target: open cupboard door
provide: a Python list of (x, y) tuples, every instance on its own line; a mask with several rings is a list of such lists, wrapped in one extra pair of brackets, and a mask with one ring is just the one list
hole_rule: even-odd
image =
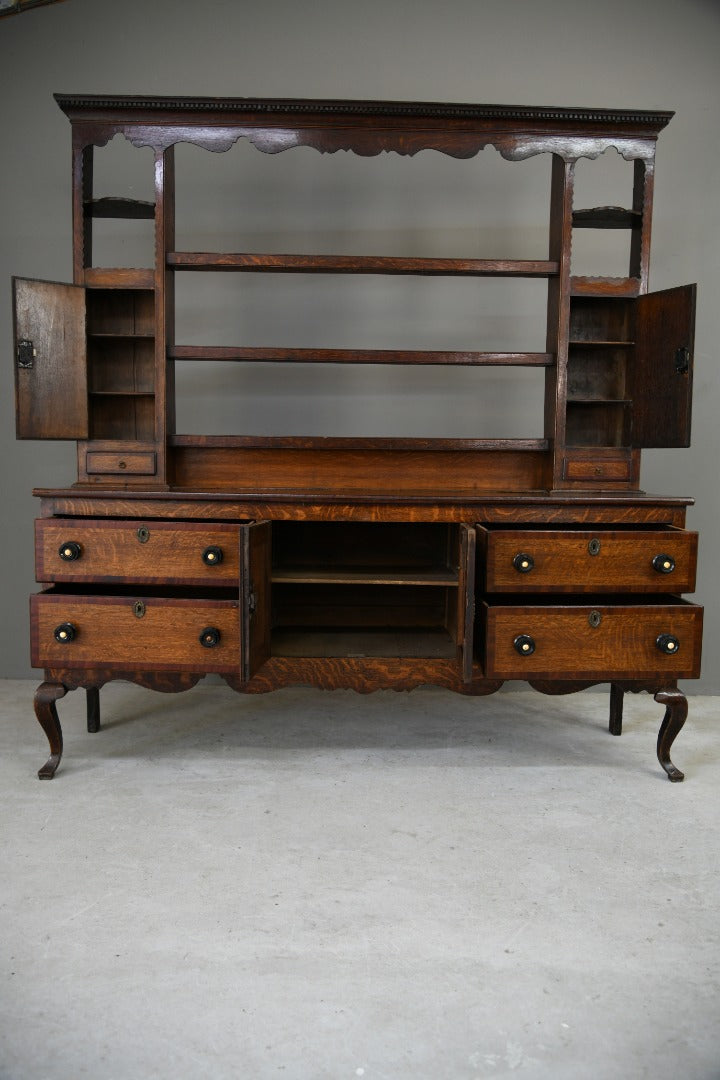
[(636, 301), (635, 352), (631, 373), (629, 391), (633, 402), (631, 444), (636, 448), (686, 447), (690, 445), (696, 288), (694, 284), (639, 296)]
[(241, 527), (241, 550), (240, 599), (242, 616), (241, 635), (241, 677), (244, 682), (249, 681), (271, 654), (271, 522), (261, 522)]
[(84, 287), (61, 283), (13, 278), (13, 295), (17, 437), (27, 439), (85, 439), (89, 435), (86, 342), (86, 296)]
[(458, 602), (459, 612), (459, 654), (462, 678), (465, 683), (471, 683), (474, 645), (475, 592), (476, 542), (476, 529), (462, 523), (460, 527), (460, 556)]

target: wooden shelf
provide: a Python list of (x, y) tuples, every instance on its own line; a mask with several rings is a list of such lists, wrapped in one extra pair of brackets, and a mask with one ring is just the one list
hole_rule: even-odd
[(461, 453), (472, 451), (545, 451), (549, 449), (549, 441), (544, 438), (471, 438), (373, 437), (299, 436), (264, 436), (175, 434), (168, 436), (168, 445), (173, 448), (194, 449), (285, 450), (356, 451), (360, 450), (421, 452), (426, 451), (447, 451)]
[(149, 397), (155, 397), (154, 391), (146, 391), (129, 389), (127, 390), (100, 390), (90, 389), (89, 392), (93, 397), (132, 397), (136, 398)]
[(146, 201), (120, 197), (105, 197), (97, 199), (89, 200), (84, 203), (84, 211), (86, 216), (97, 219), (102, 218), (132, 220), (154, 220), (155, 212), (155, 204)]
[(585, 347), (592, 348), (625, 347), (631, 347), (635, 345), (635, 341), (623, 340), (579, 340), (571, 339), (568, 344), (571, 348)]
[(89, 330), (88, 335), (89, 339), (114, 340), (119, 340), (125, 342), (136, 340), (141, 341), (150, 341), (154, 340), (155, 335), (151, 333), (140, 334), (133, 331), (128, 333), (118, 332), (109, 332)]
[(273, 570), (271, 579), (274, 584), (342, 584), (361, 585), (455, 587), (459, 584), (457, 572), (447, 569), (423, 571), (400, 569), (396, 570), (388, 569), (344, 570), (340, 568), (325, 570), (312, 568), (282, 568)]
[(617, 405), (624, 406), (628, 406), (632, 404), (632, 400), (623, 398), (595, 397), (568, 397), (567, 401), (568, 405), (590, 406), (601, 405), (608, 405), (613, 406)]
[(84, 284), (92, 288), (153, 290), (155, 286), (155, 274), (153, 269), (147, 268), (128, 268), (124, 267), (114, 268), (86, 267), (83, 271)]
[(604, 297), (634, 297), (638, 295), (640, 290), (640, 280), (636, 278), (595, 277), (573, 276), (570, 280), (570, 290), (572, 296)]
[(284, 254), (170, 252), (167, 256), (167, 266), (177, 270), (294, 273), (478, 276), (548, 277), (557, 275), (560, 267), (558, 261), (429, 258)]
[(594, 208), (582, 209), (573, 212), (572, 219), (573, 228), (612, 229), (626, 229), (640, 227), (642, 220), (642, 216), (640, 212), (616, 206), (603, 206)]
[(554, 354), (535, 352), (472, 352), (450, 351), (371, 350), (292, 348), (268, 348), (213, 346), (176, 346), (168, 349), (168, 358), (176, 360), (194, 360), (293, 363), (384, 364), (470, 366), (552, 366), (555, 362)]

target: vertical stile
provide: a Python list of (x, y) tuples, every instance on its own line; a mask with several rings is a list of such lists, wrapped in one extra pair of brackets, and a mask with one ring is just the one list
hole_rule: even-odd
[(167, 268), (167, 254), (175, 247), (175, 193), (174, 146), (156, 151), (155, 162), (155, 436), (157, 455), (157, 481), (162, 484), (167, 482), (167, 435), (174, 432), (175, 418), (174, 361), (168, 359), (168, 349), (174, 345), (174, 273)]
[(654, 178), (654, 153), (652, 158), (637, 159), (634, 163), (633, 211), (640, 213), (640, 226), (632, 229), (629, 275), (639, 280), (639, 293), (647, 293), (648, 288), (652, 209)]
[(573, 186), (575, 162), (554, 154), (552, 166), (551, 197), (549, 232), (549, 257), (560, 264), (557, 276), (548, 280), (548, 310), (546, 350), (556, 356), (555, 367), (546, 370), (545, 419), (545, 435), (551, 442), (553, 453), (553, 468), (552, 487), (558, 487), (561, 475), (565, 434), (565, 407), (567, 395), (567, 368), (569, 325)]

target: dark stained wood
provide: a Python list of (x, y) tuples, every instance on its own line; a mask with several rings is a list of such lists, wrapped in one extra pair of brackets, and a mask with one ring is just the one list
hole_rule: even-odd
[(142, 268), (110, 268), (88, 267), (81, 272), (80, 281), (91, 287), (152, 289), (154, 285), (154, 273), (152, 269)]
[[(71, 285), (15, 278), (13, 284), (17, 438), (39, 439), (75, 439), (87, 437), (88, 432), (85, 290)], [(18, 358), (17, 351), (21, 341), (31, 341), (33, 354), (26, 367)]]
[(100, 711), (99, 687), (92, 686), (87, 688), (86, 693), (87, 727), (88, 733), (97, 733), (100, 729), (101, 724)]
[(66, 694), (66, 688), (63, 684), (49, 681), (45, 681), (37, 689), (34, 700), (34, 706), (37, 719), (47, 736), (50, 748), (50, 756), (38, 773), (39, 779), (52, 779), (59, 765), (63, 751), (63, 736), (55, 702)]
[(266, 492), (342, 492), (346, 494), (396, 495), (400, 487), (427, 494), (441, 490), (470, 495), (497, 490), (512, 491), (542, 490), (544, 477), (544, 460), (541, 451), (497, 449), (492, 452), (423, 449), (394, 451), (325, 449), (297, 451), (293, 449), (205, 447), (176, 446), (173, 455), (175, 486), (194, 490), (239, 490), (249, 482), (257, 489)]
[(642, 296), (637, 299), (635, 334), (636, 346), (628, 387), (633, 401), (631, 436), (633, 447), (682, 447), (690, 445), (693, 373), (694, 330), (696, 285), (689, 285)]
[(615, 683), (611, 684), (610, 702), (609, 733), (615, 736), (620, 736), (622, 733), (624, 690), (621, 684)]
[(573, 276), (570, 280), (570, 289), (573, 296), (633, 297), (638, 295), (641, 283), (640, 279), (635, 277), (619, 278), (580, 276)]
[(240, 580), (240, 595), (242, 626), (242, 664), (240, 671), (243, 681), (249, 680), (261, 667), (270, 656), (271, 614), (271, 567), (272, 527), (270, 522), (261, 522), (243, 527), (241, 536), (242, 548), (242, 558)]
[(471, 366), (550, 366), (555, 362), (552, 353), (523, 352), (487, 352), (412, 350), (380, 350), (244, 347), (222, 346), (176, 346), (168, 350), (169, 357), (176, 360), (200, 360), (286, 363), (387, 364)]
[(169, 252), (167, 258), (168, 266), (178, 270), (233, 271), (287, 273), (310, 273), (463, 276), (492, 276), (549, 277), (558, 272), (558, 262), (534, 260), (516, 260), (400, 257), (384, 256), (337, 256), (333, 255)]
[(84, 203), (84, 211), (87, 216), (94, 218), (122, 219), (126, 220), (135, 219), (144, 219), (153, 220), (155, 216), (155, 208), (152, 202), (122, 197), (104, 197), (99, 199), (91, 199)]
[(621, 229), (636, 228), (640, 222), (642, 216), (640, 211), (627, 209), (616, 206), (604, 206), (592, 208), (574, 210), (572, 217), (573, 228), (607, 229)]
[(460, 530), (460, 573), (457, 592), (459, 620), (458, 631), (460, 646), (461, 667), (463, 682), (468, 683), (472, 682), (475, 642), (475, 591), (477, 542), (476, 541), (476, 529), (463, 525)]
[[(42, 491), (35, 568), (43, 590), (31, 600), (31, 658), (46, 671), (34, 707), (50, 741), (51, 756), (40, 775), (53, 776), (63, 748), (55, 701), (71, 688), (86, 688), (89, 730), (99, 729), (99, 688), (113, 678), (176, 693), (215, 672), (241, 692), (256, 693), (296, 685), (369, 691), (431, 685), (476, 696), (494, 693), (505, 678), (522, 679), (544, 694), (565, 694), (610, 681), (610, 730), (620, 734), (624, 692), (645, 689), (667, 708), (658, 739), (658, 759), (672, 781), (683, 779), (668, 755), (688, 710), (675, 680), (699, 674), (703, 610), (675, 595), (694, 588), (698, 537), (683, 530), (689, 499), (643, 495), (639, 490), (640, 445), (684, 445), (689, 437), (691, 373), (672, 369), (691, 353), (695, 287), (647, 296), (656, 138), (672, 114), (643, 111), (429, 103), (60, 95), (57, 99), (73, 125), (73, 281), (80, 289), (39, 294), (29, 306), (49, 324), (53, 359), (35, 395), (25, 383), (36, 364), (18, 370), (19, 434), (77, 439), (78, 485), (68, 490)], [(240, 139), (273, 156), (303, 145), (323, 153), (412, 155), (429, 148), (463, 161), (492, 146), (509, 162), (548, 153), (552, 157), (546, 259), (472, 258), (177, 251), (175, 234), (175, 145), (182, 142), (224, 153)], [(271, 322), (262, 346), (175, 345), (175, 276), (184, 270), (252, 273), (430, 275), (489, 277), (547, 278), (545, 352), (456, 350), (451, 335), (440, 349), (318, 349), (274, 345)], [(175, 435), (175, 364), (182, 361), (294, 364), (544, 367), (543, 437), (476, 438), (327, 438), (282, 434), (265, 437)], [(93, 193), (93, 150), (118, 136), (153, 150), (154, 200), (150, 203)], [(632, 208), (600, 206), (572, 211), (576, 162), (613, 149), (634, 166)], [(154, 264), (137, 268), (93, 266), (93, 221), (101, 217), (153, 221)], [(573, 229), (626, 229), (630, 235), (627, 277), (571, 277)], [(521, 575), (512, 563), (518, 552), (532, 558), (531, 572)], [(518, 635), (531, 637), (533, 649), (517, 650)], [(671, 568), (664, 575), (652, 564), (660, 554)], [(15, 335), (31, 337), (22, 316)]]
[(657, 702), (666, 706), (665, 714), (658, 734), (657, 749), (658, 760), (672, 782), (680, 782), (684, 780), (684, 774), (673, 763), (670, 758), (670, 750), (677, 735), (683, 727), (687, 716), (688, 704), (685, 696), (677, 687), (658, 691), (654, 696)]

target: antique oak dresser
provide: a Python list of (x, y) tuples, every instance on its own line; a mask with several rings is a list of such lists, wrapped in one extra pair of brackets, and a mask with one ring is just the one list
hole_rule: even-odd
[[(56, 702), (71, 689), (86, 689), (89, 731), (100, 727), (99, 688), (117, 678), (169, 693), (187, 689), (211, 673), (245, 694), (290, 687), (410, 690), (427, 684), (478, 697), (496, 692), (506, 680), (521, 680), (544, 694), (567, 694), (601, 682), (610, 684), (610, 732), (620, 735), (624, 693), (647, 690), (664, 709), (656, 754), (671, 781), (684, 779), (669, 753), (688, 711), (678, 681), (700, 675), (702, 609), (682, 597), (695, 589), (697, 534), (684, 530), (688, 498), (649, 495), (640, 490), (640, 450), (689, 444), (695, 286), (650, 292), (648, 277), (656, 140), (672, 114), (642, 111), (357, 101), (160, 98), (56, 95), (72, 127), (74, 282), (13, 280), (18, 437), (77, 441), (77, 481), (65, 490), (40, 490), (35, 545), (38, 592), (31, 599), (32, 663), (45, 671), (34, 705), (51, 750), (39, 777), (53, 777), (64, 747)], [(380, 179), (392, 160), (417, 168), (430, 150), (476, 185), (478, 205), (488, 201), (482, 178), (488, 155), (508, 171), (546, 167), (545, 218), (523, 251), (523, 213), (509, 250), (492, 249), (492, 230), (469, 255), (422, 250), (423, 235), (393, 254), (300, 252), (290, 233), (284, 252), (261, 250), (228, 224), (218, 250), (187, 250), (177, 244), (176, 185), (181, 189), (180, 150), (215, 159), (243, 150), (292, 181), (294, 163), (360, 161)], [(528, 375), (538, 387), (538, 429), (529, 437), (488, 432), (479, 382), (477, 431), (445, 434), (188, 433), (177, 428), (176, 392), (183, 370), (218, 371), (231, 380), (260, 365), (281, 385), (290, 372), (364, 374), (392, 369), (417, 380), (430, 368), (443, 380), (462, 368), (473, 378)], [(212, 317), (194, 319), (196, 343), (186, 341), (178, 300), (188, 277), (242, 292), (262, 274), (263, 284), (314, 279), (330, 308), (340, 274), (348, 309), (370, 275), (389, 295), (398, 276), (472, 291), (478, 302), (500, 279), (511, 293), (529, 282), (542, 292), (540, 341), (501, 341), (480, 319), (474, 340), (459, 342), (450, 318), (432, 318), (432, 333), (401, 348), (406, 313), (388, 348), (356, 341), (287, 344), (266, 319), (264, 340), (216, 344)], [(96, 190), (99, 156), (115, 137), (147, 170), (153, 198)], [(581, 205), (578, 173), (608, 155), (630, 171), (626, 203)], [(115, 229), (148, 229), (146, 264), (127, 266), (97, 245), (108, 220)], [(617, 240), (624, 261), (619, 275), (587, 274), (574, 260), (588, 238)], [(375, 193), (378, 206), (376, 237), (388, 212)]]

